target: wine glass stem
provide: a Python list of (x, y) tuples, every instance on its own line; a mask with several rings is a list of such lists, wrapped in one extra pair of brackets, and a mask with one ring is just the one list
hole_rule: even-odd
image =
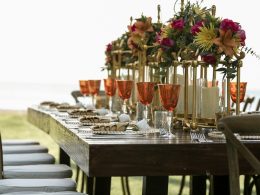
[(143, 112), (144, 118), (148, 123), (149, 121), (149, 112), (148, 108), (149, 110), (148, 105), (145, 105), (145, 108)]
[(96, 106), (96, 100), (95, 102), (96, 98), (95, 100), (95, 95), (92, 95), (92, 103), (95, 108)]
[(124, 114), (125, 114), (129, 113), (127, 111), (127, 99), (124, 99), (123, 102), (122, 110)]
[(113, 113), (112, 108), (113, 97), (111, 96), (109, 96), (109, 107), (110, 113)]

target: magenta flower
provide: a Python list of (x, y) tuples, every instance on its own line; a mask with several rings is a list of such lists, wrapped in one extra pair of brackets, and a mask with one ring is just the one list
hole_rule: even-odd
[(184, 21), (181, 17), (181, 19), (173, 20), (171, 24), (172, 28), (180, 30), (183, 30), (184, 26)]
[(156, 33), (156, 38), (155, 36), (156, 43), (159, 43), (160, 44), (162, 38), (161, 35), (161, 31)]
[(110, 42), (106, 47), (106, 52), (111, 52), (112, 50), (112, 44)]
[(245, 45), (246, 34), (244, 30), (239, 30), (237, 33), (238, 37), (240, 38), (240, 42), (242, 46), (246, 46)]
[(196, 23), (196, 24), (191, 27), (191, 31), (192, 35), (196, 35), (199, 31), (200, 33), (200, 27), (204, 26), (203, 25), (203, 21), (200, 21)]
[(164, 38), (160, 41), (160, 45), (166, 47), (172, 47), (174, 45), (174, 41), (172, 39), (168, 38)]
[(216, 55), (210, 54), (204, 54), (206, 55), (202, 55), (202, 61), (204, 61), (206, 63), (213, 65), (215, 65), (217, 60), (215, 56)]
[(236, 32), (240, 30), (240, 25), (237, 23), (233, 21), (228, 19), (224, 19), (224, 21), (223, 19), (220, 25), (220, 29), (224, 30), (225, 31), (229, 30), (229, 28), (232, 32)]
[(136, 31), (136, 27), (135, 24), (131, 26), (131, 31), (134, 32)]

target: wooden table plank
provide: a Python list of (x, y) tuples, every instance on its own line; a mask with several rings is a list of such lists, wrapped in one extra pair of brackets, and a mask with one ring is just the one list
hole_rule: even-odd
[[(228, 169), (225, 143), (221, 142), (207, 143), (193, 143), (188, 133), (177, 132), (177, 139), (170, 140), (168, 139), (143, 138), (139, 139), (86, 139), (82, 138), (62, 125), (58, 120), (48, 114), (40, 112), (32, 108), (28, 108), (28, 115), (29, 121), (41, 128), (50, 127), (49, 134), (59, 145), (79, 166), (89, 176), (97, 176), (101, 177), (108, 176), (154, 176), (177, 175), (204, 175), (208, 174), (219, 175), (224, 175), (228, 174)], [(241, 174), (249, 174), (253, 173), (252, 168), (241, 158), (240, 165)], [(247, 143), (246, 145), (253, 151), (256, 156), (260, 157), (260, 143)], [(37, 115), (44, 123), (49, 119), (49, 126), (39, 124), (39, 120), (34, 121)]]

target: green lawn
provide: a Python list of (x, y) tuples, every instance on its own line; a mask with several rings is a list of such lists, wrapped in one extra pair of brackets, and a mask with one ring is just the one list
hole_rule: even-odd
[[(3, 139), (31, 139), (39, 141), (43, 145), (49, 147), (49, 153), (53, 154), (56, 158), (58, 163), (58, 145), (53, 141), (51, 137), (29, 123), (27, 121), (26, 116), (26, 112), (4, 111), (0, 111), (0, 129)], [(130, 177), (129, 181), (131, 193), (133, 195), (142, 195), (142, 177)], [(169, 195), (178, 194), (180, 181), (181, 177), (179, 176), (171, 176), (169, 180)], [(119, 195), (123, 194), (121, 188), (120, 177), (112, 177), (112, 188), (111, 195)], [(189, 183), (187, 180), (184, 190), (183, 195), (189, 195)], [(76, 175), (74, 173), (73, 177)]]

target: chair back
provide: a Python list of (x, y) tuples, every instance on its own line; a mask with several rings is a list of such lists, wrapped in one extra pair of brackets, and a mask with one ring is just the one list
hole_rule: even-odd
[(0, 133), (0, 179), (3, 179), (3, 154), (2, 145), (1, 132)]
[(260, 99), (259, 99), (257, 104), (256, 109), (255, 111), (259, 111), (260, 107)]
[(251, 97), (247, 97), (244, 104), (243, 108), (243, 112), (247, 112), (246, 111), (249, 105), (250, 109), (251, 107), (251, 106), (255, 99), (255, 97), (249, 98)]
[(74, 99), (76, 103), (79, 103), (78, 97), (82, 97), (83, 96), (79, 90), (74, 90), (76, 91), (72, 91), (71, 94)]
[(246, 146), (237, 139), (234, 133), (259, 134), (260, 132), (260, 114), (251, 114), (253, 115), (247, 114), (249, 115), (236, 116), (232, 116), (226, 117), (220, 120), (218, 124), (219, 130), (223, 131), (226, 137), (226, 141), (229, 171), (230, 189), (230, 194), (235, 195), (240, 194), (239, 174), (239, 170), (238, 153), (245, 158), (255, 171), (258, 174), (260, 174), (260, 162), (254, 155), (250, 150), (248, 150)]

